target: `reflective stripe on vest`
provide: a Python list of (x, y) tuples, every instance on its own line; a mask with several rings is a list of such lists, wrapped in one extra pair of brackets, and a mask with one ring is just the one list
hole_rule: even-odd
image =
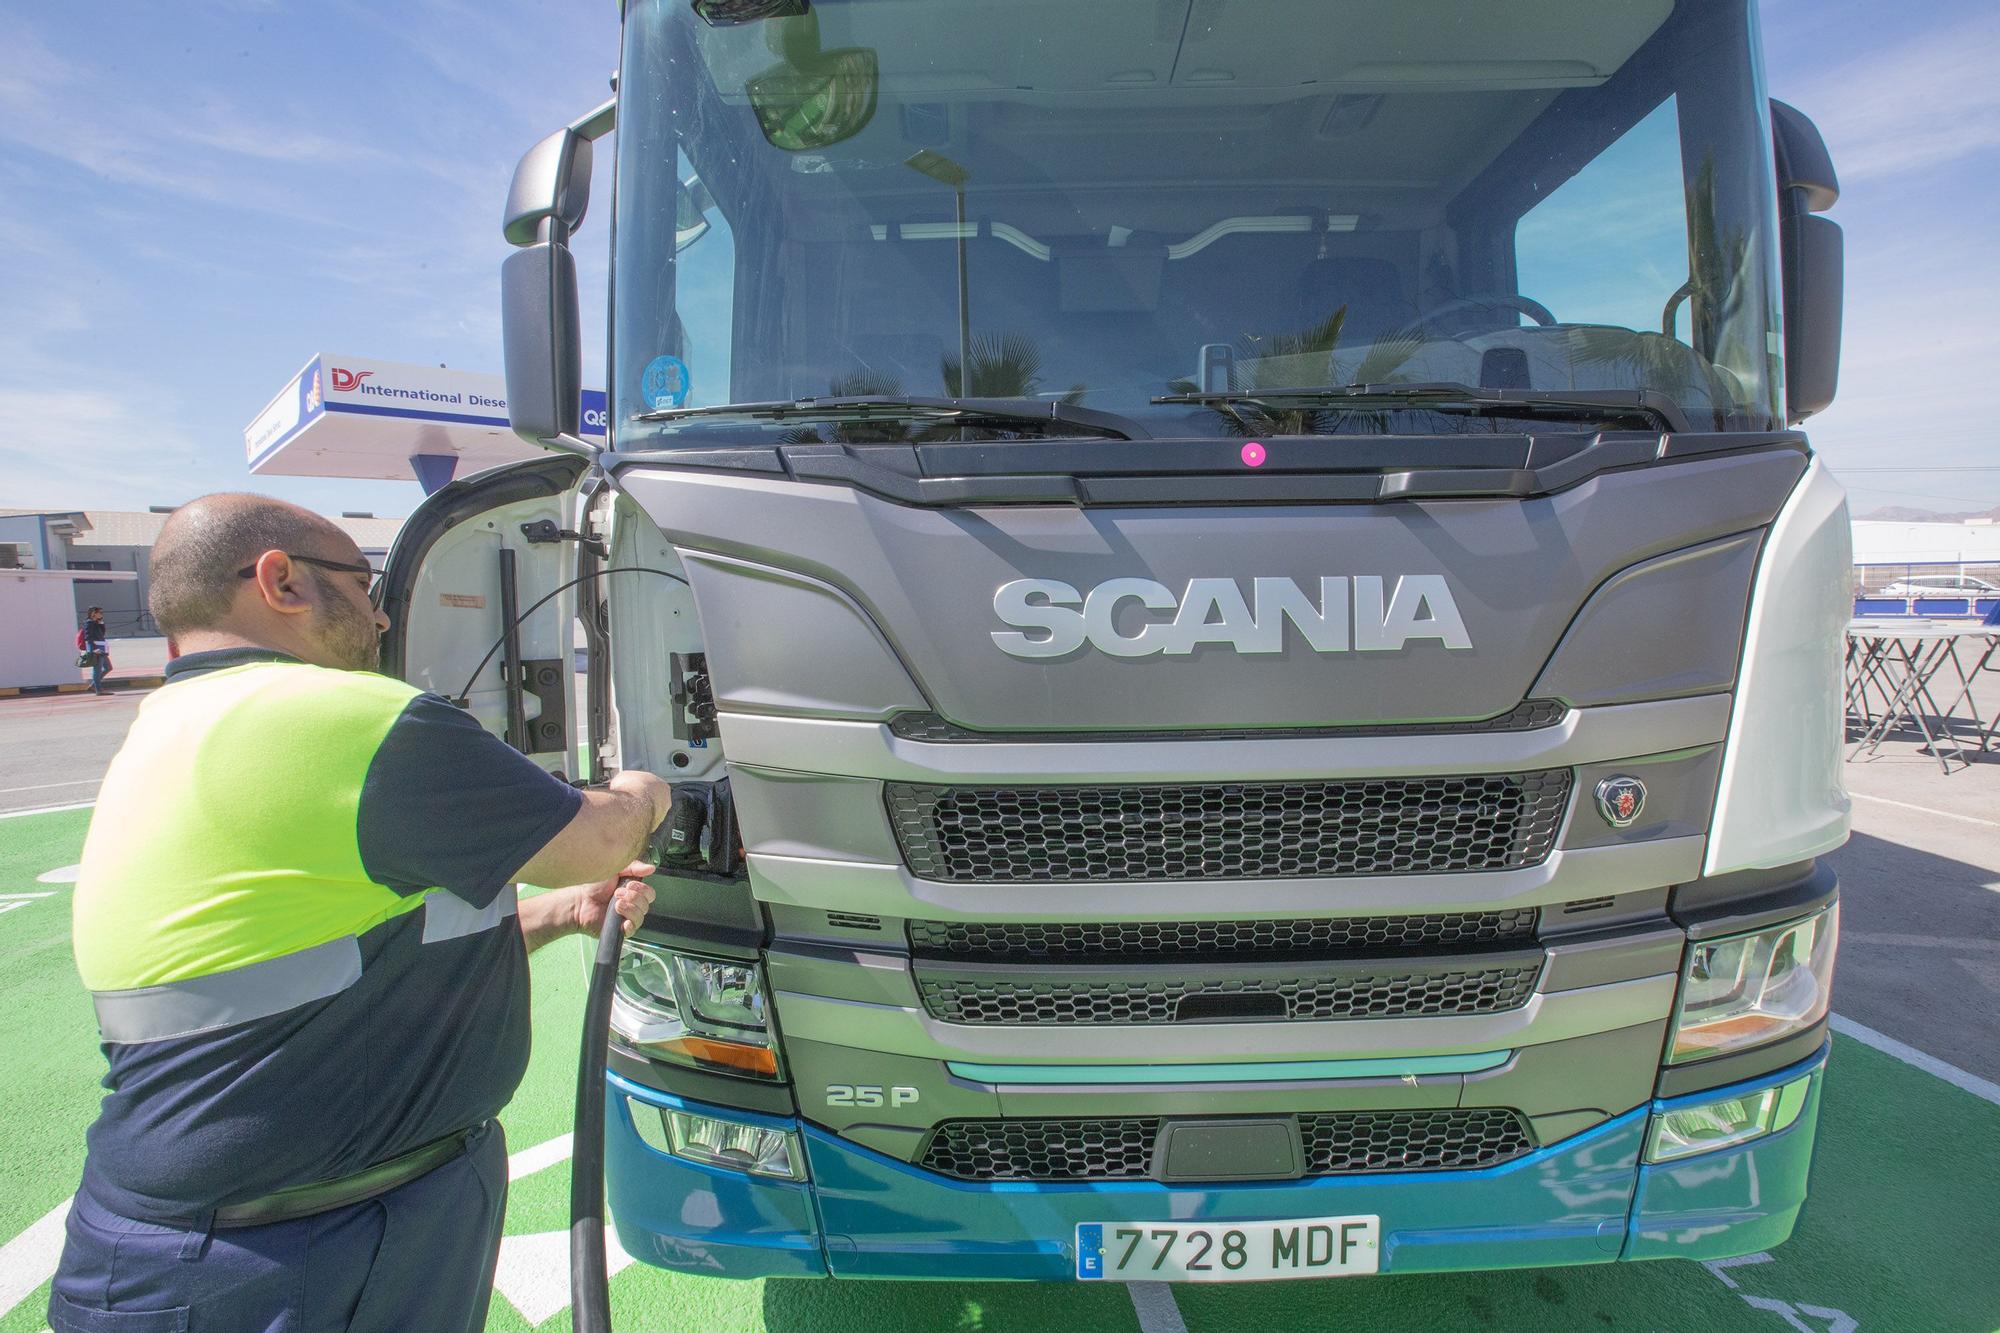
[(485, 909), (477, 909), (446, 891), (434, 890), (425, 897), (422, 941), (427, 944), (457, 939), (484, 931), (515, 915), (517, 908), (517, 886), (509, 885), (498, 894)]
[(108, 1042), (139, 1043), (193, 1035), (275, 1015), (340, 993), (362, 977), (362, 959), (358, 941), (351, 936), (241, 968), (191, 979), (126, 990), (97, 991), (93, 996), (100, 1033)]

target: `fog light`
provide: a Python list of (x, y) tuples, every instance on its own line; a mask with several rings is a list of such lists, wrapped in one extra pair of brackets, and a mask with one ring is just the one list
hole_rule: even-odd
[(1647, 1162), (1658, 1163), (1737, 1146), (1791, 1126), (1802, 1111), (1810, 1084), (1810, 1075), (1783, 1086), (1661, 1113), (1654, 1117), (1646, 1154)]
[(796, 1137), (790, 1132), (731, 1122), (679, 1111), (665, 1113), (673, 1153), (677, 1156), (723, 1169), (791, 1180), (803, 1180), (802, 1159)]
[(636, 1132), (646, 1145), (663, 1154), (672, 1155), (673, 1149), (667, 1135), (665, 1117), (666, 1113), (656, 1106), (628, 1097), (627, 1107)]

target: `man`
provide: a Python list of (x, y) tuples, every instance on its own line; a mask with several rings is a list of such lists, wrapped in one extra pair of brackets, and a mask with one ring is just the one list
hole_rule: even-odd
[(93, 606), (87, 609), (85, 623), (77, 634), (77, 648), (89, 658), (93, 693), (101, 696), (105, 694), (104, 679), (110, 667), (106, 628), (101, 607)]
[[(507, 1188), (506, 1146), (494, 1117), (515, 1091), (528, 1057), (527, 952), (564, 933), (595, 933), (613, 908), (635, 926), (653, 897), (633, 859), (672, 802), (667, 784), (647, 774), (622, 773), (604, 790), (581, 792), (552, 777), (442, 699), (373, 673), (385, 619), (369, 604), (370, 566), (334, 525), (298, 507), (251, 495), (214, 495), (182, 507), (164, 525), (152, 559), (151, 611), (181, 653), (140, 711), (101, 788), (76, 887), (74, 941), (79, 970), (94, 996), (108, 1073), (49, 1306), (53, 1330), (470, 1330), (484, 1325)], [(515, 899), (515, 882), (579, 886)]]

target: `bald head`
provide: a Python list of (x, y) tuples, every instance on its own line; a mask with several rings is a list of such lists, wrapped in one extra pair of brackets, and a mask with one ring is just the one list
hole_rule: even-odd
[(176, 639), (193, 632), (227, 627), (237, 596), (248, 583), (237, 572), (271, 550), (352, 562), (361, 558), (351, 539), (329, 520), (291, 503), (247, 493), (221, 493), (202, 497), (178, 508), (166, 521), (151, 553), (149, 607), (163, 634)]

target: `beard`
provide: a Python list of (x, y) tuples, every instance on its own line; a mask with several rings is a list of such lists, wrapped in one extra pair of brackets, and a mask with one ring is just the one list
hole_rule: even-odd
[(377, 671), (380, 664), (380, 635), (372, 614), (358, 610), (351, 598), (333, 585), (329, 579), (314, 570), (313, 576), (321, 596), (320, 612), (315, 616), (317, 635), (326, 658), (346, 670)]

